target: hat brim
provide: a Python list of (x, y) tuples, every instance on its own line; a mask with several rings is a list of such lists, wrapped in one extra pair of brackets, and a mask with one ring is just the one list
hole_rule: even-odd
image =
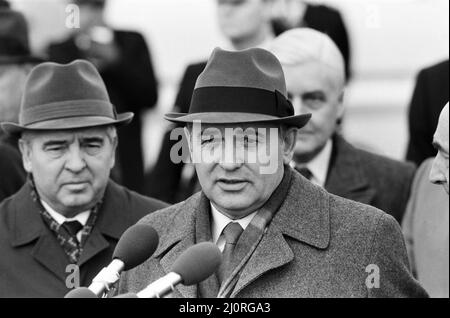
[(118, 114), (117, 119), (101, 116), (88, 116), (70, 117), (51, 120), (39, 122), (25, 126), (15, 123), (9, 122), (1, 123), (1, 127), (8, 135), (16, 135), (21, 133), (24, 131), (34, 131), (57, 130), (62, 130), (86, 128), (90, 128), (100, 126), (114, 125), (115, 126), (121, 126), (129, 124), (135, 115), (131, 112), (125, 112), (127, 113)]
[(166, 120), (176, 123), (187, 124), (198, 120), (205, 124), (228, 124), (251, 123), (268, 123), (283, 124), (294, 127), (301, 128), (305, 126), (311, 117), (311, 113), (284, 117), (279, 117), (261, 114), (234, 112), (211, 112), (187, 114), (188, 113), (177, 113), (171, 112), (164, 116)]

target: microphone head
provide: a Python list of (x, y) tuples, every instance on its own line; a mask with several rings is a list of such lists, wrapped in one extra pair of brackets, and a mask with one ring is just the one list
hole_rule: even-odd
[(64, 297), (65, 298), (98, 298), (97, 295), (88, 288), (86, 287), (80, 287), (75, 289), (74, 289), (67, 293)]
[(131, 269), (141, 264), (149, 258), (150, 258), (157, 248), (159, 241), (158, 235), (155, 229), (149, 225), (143, 224), (135, 224), (125, 231), (118, 242), (114, 250), (113, 259), (119, 259), (125, 264), (124, 269), (126, 271)]
[(181, 276), (183, 285), (194, 285), (206, 279), (216, 272), (222, 260), (222, 255), (218, 247), (214, 244), (210, 242), (204, 242), (195, 245), (189, 248), (180, 255), (173, 265), (171, 271), (176, 273)]
[(137, 294), (135, 293), (126, 293), (124, 294), (118, 295), (112, 298), (138, 298)]

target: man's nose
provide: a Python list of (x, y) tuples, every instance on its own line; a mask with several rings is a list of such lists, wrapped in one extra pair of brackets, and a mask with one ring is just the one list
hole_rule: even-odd
[(441, 160), (438, 153), (438, 155), (433, 161), (429, 177), (430, 182), (434, 183), (435, 184), (441, 184), (446, 181), (441, 168), (442, 164)]
[(66, 169), (72, 172), (73, 173), (78, 173), (82, 171), (86, 166), (86, 162), (84, 156), (79, 146), (72, 146), (70, 150), (66, 163)]

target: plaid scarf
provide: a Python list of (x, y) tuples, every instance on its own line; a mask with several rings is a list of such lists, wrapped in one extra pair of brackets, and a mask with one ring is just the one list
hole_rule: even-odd
[(292, 171), (290, 167), (286, 165), (284, 167), (285, 172), (281, 182), (269, 199), (259, 210), (243, 233), (241, 235), (233, 252), (233, 257), (231, 261), (231, 268), (234, 268), (229, 277), (224, 280), (217, 296), (219, 298), (226, 298), (230, 296), (239, 280), (240, 274), (248, 261), (256, 249), (264, 235), (271, 221), (284, 201), (288, 192), (291, 183)]
[(91, 212), (86, 224), (82, 229), (80, 242), (68, 232), (66, 228), (54, 220), (52, 217), (43, 206), (33, 180), (32, 176), (29, 176), (28, 181), (31, 187), (31, 195), (32, 199), (36, 204), (38, 206), (39, 212), (44, 222), (55, 235), (58, 242), (66, 254), (71, 264), (75, 264), (79, 261), (84, 245), (92, 230), (97, 218), (99, 208), (102, 202), (101, 199), (91, 210)]

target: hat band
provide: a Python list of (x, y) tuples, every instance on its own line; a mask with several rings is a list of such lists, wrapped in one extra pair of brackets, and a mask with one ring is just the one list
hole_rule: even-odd
[(220, 112), (236, 112), (262, 114), (279, 117), (285, 117), (294, 115), (294, 110), (292, 105), (288, 99), (281, 93), (277, 90), (272, 92), (264, 89), (241, 87), (232, 87), (219, 86), (215, 87), (204, 87), (195, 89), (192, 98), (189, 113)]
[(71, 117), (77, 117), (94, 116), (107, 117), (112, 119), (116, 119), (116, 114), (113, 105), (107, 101), (97, 100), (78, 100), (72, 101), (58, 102), (31, 107), (22, 111), (19, 121), (20, 125), (30, 125), (38, 122)]

